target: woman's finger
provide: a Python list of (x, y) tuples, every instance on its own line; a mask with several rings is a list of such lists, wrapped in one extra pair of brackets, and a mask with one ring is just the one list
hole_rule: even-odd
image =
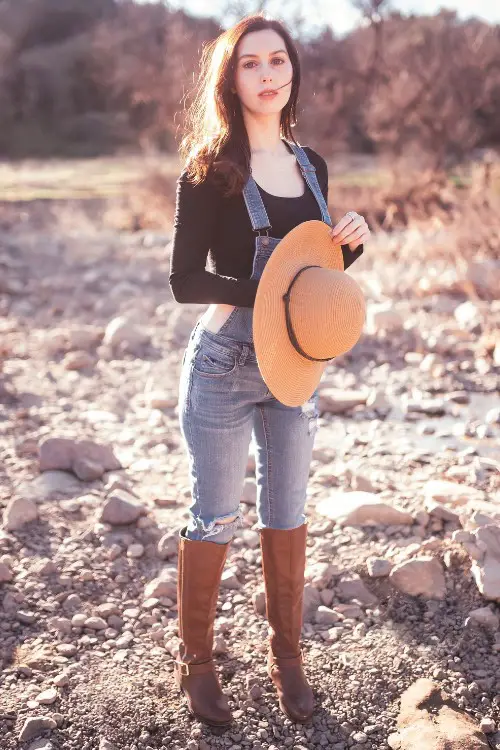
[(333, 240), (337, 243), (342, 243), (346, 242), (348, 237), (357, 231), (362, 231), (364, 227), (364, 223), (362, 219), (360, 220), (355, 220), (346, 227), (336, 235), (332, 235)]
[(337, 235), (346, 227), (351, 224), (354, 220), (352, 216), (345, 214), (339, 222), (332, 228), (329, 231), (332, 237)]
[(343, 243), (350, 243), (361, 238), (365, 233), (365, 229), (363, 225), (351, 232), (344, 238)]

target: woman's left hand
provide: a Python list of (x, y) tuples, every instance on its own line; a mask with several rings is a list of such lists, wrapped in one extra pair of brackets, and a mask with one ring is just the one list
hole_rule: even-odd
[(348, 244), (351, 250), (354, 250), (369, 239), (371, 232), (363, 216), (351, 211), (346, 213), (334, 227), (329, 230), (330, 235), (336, 244)]

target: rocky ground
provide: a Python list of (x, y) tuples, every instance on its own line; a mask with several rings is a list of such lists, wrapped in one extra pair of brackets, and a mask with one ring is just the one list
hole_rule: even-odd
[(2, 750), (146, 750), (153, 748), (309, 749), (500, 748), (500, 342), (499, 261), (481, 260), (459, 270), (442, 257), (432, 264), (411, 251), (415, 236), (378, 237), (349, 271), (364, 288), (368, 302), (367, 329), (353, 351), (330, 364), (322, 380), (319, 427), (310, 477), (308, 562), (303, 635), (306, 670), (315, 691), (317, 710), (310, 725), (294, 725), (280, 713), (272, 684), (265, 674), (266, 624), (256, 518), (253, 452), (242, 494), (244, 522), (232, 546), (222, 584), (216, 628), (216, 652), (223, 687), (232, 702), (235, 720), (231, 730), (214, 731), (191, 719), (173, 683), (172, 666), (177, 644), (176, 593), (176, 533), (187, 517), (187, 465), (176, 408), (182, 349), (203, 307), (175, 305), (168, 290), (168, 234), (88, 229), (67, 224), (58, 234), (41, 227), (4, 231), (0, 238), (0, 319), (3, 372), (0, 376), (0, 657), (0, 733)]

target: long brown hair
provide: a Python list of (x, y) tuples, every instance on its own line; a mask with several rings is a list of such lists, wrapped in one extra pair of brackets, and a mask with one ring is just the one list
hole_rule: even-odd
[(186, 125), (187, 133), (180, 144), (179, 153), (185, 163), (188, 179), (196, 184), (208, 178), (219, 184), (226, 196), (241, 193), (250, 173), (250, 146), (238, 96), (230, 91), (234, 84), (237, 45), (246, 34), (264, 29), (273, 29), (282, 37), (292, 64), (293, 73), (290, 97), (280, 114), (280, 137), (296, 142), (291, 129), (296, 123), (296, 109), (301, 75), (299, 58), (293, 39), (281, 21), (266, 17), (264, 11), (244, 18), (204, 46), (201, 59), (201, 71), (198, 85), (195, 90), (195, 98), (186, 115)]

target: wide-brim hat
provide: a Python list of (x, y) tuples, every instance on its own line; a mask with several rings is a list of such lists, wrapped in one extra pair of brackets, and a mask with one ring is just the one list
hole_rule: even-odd
[(350, 350), (360, 338), (366, 316), (366, 304), (360, 285), (345, 271), (341, 246), (335, 243), (329, 233), (330, 226), (321, 220), (308, 220), (296, 226), (281, 239), (272, 252), (265, 266), (258, 285), (253, 312), (253, 338), (259, 370), (269, 390), (284, 405), (299, 406), (311, 397), (320, 381), (328, 361)]

